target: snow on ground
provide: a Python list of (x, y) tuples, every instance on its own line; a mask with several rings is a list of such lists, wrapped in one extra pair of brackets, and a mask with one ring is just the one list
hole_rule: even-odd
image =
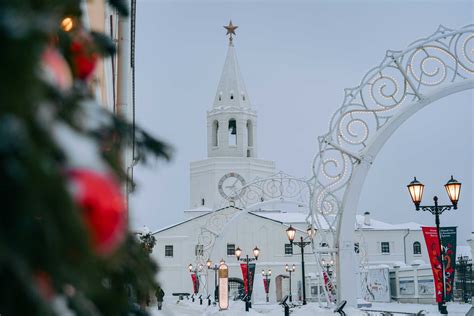
[[(219, 311), (219, 307), (214, 305), (208, 306), (204, 304), (208, 302), (203, 300), (203, 305), (199, 305), (198, 301), (192, 302), (189, 300), (178, 301), (173, 297), (166, 297), (161, 311), (158, 311), (156, 305), (149, 308), (151, 316), (237, 316), (241, 315), (250, 316), (262, 316), (285, 315), (282, 306), (275, 304), (254, 304), (248, 313), (245, 312), (245, 307), (243, 301), (230, 301), (229, 309), (225, 311)], [(420, 311), (425, 311), (424, 315), (440, 315), (437, 310), (437, 305), (417, 304), (383, 303), (373, 303), (372, 307), (366, 309), (400, 312), (416, 313)], [(292, 309), (290, 315), (293, 316), (307, 316), (311, 315), (326, 316), (334, 316), (339, 314), (333, 312), (333, 308), (327, 308), (321, 307), (316, 303), (310, 303), (305, 306), (299, 306)], [(457, 316), (466, 315), (472, 305), (467, 304), (448, 303), (448, 307), (449, 315)], [(374, 316), (380, 315), (380, 313), (368, 313), (363, 311), (350, 308), (345, 308), (346, 315), (357, 316), (367, 315)]]

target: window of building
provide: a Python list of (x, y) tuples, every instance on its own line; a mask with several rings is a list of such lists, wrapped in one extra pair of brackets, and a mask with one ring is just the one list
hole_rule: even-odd
[(234, 98), (232, 93), (230, 96), (231, 101), (232, 100), (234, 99)]
[(354, 251), (357, 255), (358, 254), (360, 253), (359, 242), (355, 242), (354, 245)]
[(390, 247), (389, 242), (381, 242), (381, 253), (385, 254), (389, 254), (390, 252)]
[(284, 245), (284, 251), (285, 255), (292, 255), (293, 253), (293, 249), (292, 244), (288, 243)]
[(212, 128), (212, 146), (217, 147), (218, 145), (218, 138), (219, 124), (217, 120), (216, 119), (213, 123)]
[(245, 95), (242, 95), (242, 100), (245, 101)]
[(418, 255), (422, 254), (421, 253), (421, 246), (420, 242), (417, 241), (413, 243), (413, 254)]
[(230, 119), (229, 122), (228, 126), (229, 138), (229, 143), (228, 141), (229, 146), (236, 146), (237, 144), (237, 131), (236, 120), (234, 119)]
[(230, 256), (234, 256), (235, 254), (235, 244), (227, 244), (227, 255)]
[(195, 256), (202, 256), (203, 254), (203, 245), (201, 244), (199, 244), (195, 246)]
[(205, 200), (203, 197), (201, 200), (201, 205), (204, 206), (205, 204)]
[(326, 242), (322, 242), (318, 245), (320, 245), (320, 247), (328, 247), (328, 244)]
[(165, 245), (165, 257), (173, 257), (173, 245)]

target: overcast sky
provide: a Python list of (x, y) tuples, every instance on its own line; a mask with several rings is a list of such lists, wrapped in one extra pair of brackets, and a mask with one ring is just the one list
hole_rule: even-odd
[[(147, 226), (154, 230), (183, 220), (183, 210), (189, 208), (189, 162), (207, 158), (206, 129), (206, 112), (212, 105), (227, 50), (227, 41), (223, 27), (230, 19), (239, 27), (234, 41), (241, 70), (251, 102), (258, 112), (258, 130), (259, 158), (276, 161), (277, 169), (298, 177), (309, 178), (312, 159), (317, 152), (317, 137), (327, 131), (329, 119), (342, 102), (344, 88), (356, 86), (369, 69), (379, 64), (387, 49), (403, 49), (414, 40), (432, 34), (440, 24), (455, 29), (474, 22), (472, 1), (445, 0), (348, 1), (178, 1), (139, 1), (137, 7), (136, 52), (136, 114), (138, 124), (173, 145), (175, 153), (172, 163), (156, 163), (135, 169), (135, 177), (138, 187), (131, 199), (131, 220), (133, 227)], [(441, 224), (458, 226), (460, 230), (459, 243), (464, 243), (473, 227), (472, 202), (473, 92), (467, 91), (440, 100), (419, 111), (399, 128), (380, 152), (366, 180), (359, 205), (359, 214), (369, 210), (375, 218), (392, 223), (414, 221), (427, 225), (434, 225), (434, 217), (430, 214), (415, 212), (405, 186), (416, 176), (426, 185), (424, 203), (428, 204), (435, 193), (443, 204), (449, 201), (443, 187), (451, 174), (464, 184), (458, 209), (441, 215)]]

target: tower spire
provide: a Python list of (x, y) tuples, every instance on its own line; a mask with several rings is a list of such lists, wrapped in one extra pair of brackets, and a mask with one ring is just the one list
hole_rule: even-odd
[(231, 35), (236, 35), (235, 30), (239, 27), (233, 25), (231, 20), (230, 20), (228, 25), (227, 26), (223, 26), (227, 31), (226, 35), (229, 35), (229, 46), (233, 46), (233, 36)]

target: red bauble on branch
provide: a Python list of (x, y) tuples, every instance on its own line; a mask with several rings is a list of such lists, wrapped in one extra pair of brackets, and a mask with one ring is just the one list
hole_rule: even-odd
[(72, 77), (71, 72), (69, 66), (66, 61), (56, 48), (49, 46), (43, 51), (41, 58), (41, 65), (42, 73), (41, 73), (43, 80), (44, 80), (54, 86), (56, 86), (60, 89), (65, 90), (69, 89), (72, 85)]
[(114, 251), (120, 244), (124, 238), (126, 227), (126, 209), (124, 197), (121, 192), (121, 189), (117, 181), (110, 175), (87, 169), (73, 169), (66, 171), (72, 187), (74, 198), (82, 209), (85, 221), (90, 231), (93, 244), (97, 253), (101, 255), (106, 255)]
[(88, 80), (92, 75), (97, 63), (98, 55), (92, 38), (90, 34), (82, 30), (76, 33), (73, 37), (70, 49), (73, 66), (74, 75), (78, 78), (82, 80)]

